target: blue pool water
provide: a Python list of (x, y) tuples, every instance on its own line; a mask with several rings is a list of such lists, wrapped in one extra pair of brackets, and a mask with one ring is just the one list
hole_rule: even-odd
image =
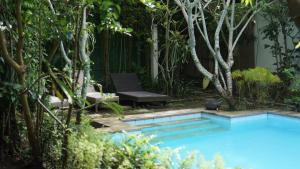
[(263, 114), (259, 115), (235, 118), (226, 118), (203, 113), (189, 115), (168, 117), (155, 119), (129, 121), (130, 124), (142, 127), (141, 132), (146, 135), (156, 135), (152, 143), (159, 143), (160, 147), (166, 147), (175, 148), (182, 147), (181, 155), (184, 156), (188, 152), (197, 150), (207, 158), (211, 160), (217, 154), (221, 154), (225, 161), (227, 167), (233, 167), (238, 166), (244, 169), (295, 169), (300, 168), (300, 119), (272, 114)]

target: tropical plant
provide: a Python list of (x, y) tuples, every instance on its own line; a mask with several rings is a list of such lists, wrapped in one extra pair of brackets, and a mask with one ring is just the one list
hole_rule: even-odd
[[(98, 168), (105, 169), (111, 169), (115, 168), (124, 169), (140, 168), (147, 169), (172, 169), (176, 168), (181, 169), (190, 169), (194, 168), (205, 169), (225, 169), (223, 158), (217, 154), (213, 161), (208, 161), (203, 157), (196, 153), (191, 153), (185, 157), (181, 157), (179, 154), (179, 149), (172, 150), (170, 149), (163, 149), (158, 146), (151, 143), (151, 137), (146, 137), (140, 134), (120, 133), (110, 134), (98, 132), (88, 124), (88, 120), (83, 120), (82, 127), (78, 128), (74, 127), (69, 138), (70, 143), (68, 147), (69, 155), (70, 155), (67, 166), (70, 168), (90, 169)], [(172, 162), (175, 158), (177, 162)]]
[(77, 132), (76, 129), (70, 134), (68, 148), (68, 152), (69, 156), (67, 164), (67, 168), (78, 169), (92, 169), (99, 168), (100, 163), (99, 163), (103, 154), (105, 147), (104, 142), (101, 142), (101, 136), (93, 131), (93, 128), (88, 125), (82, 125), (80, 129)]
[[(176, 96), (177, 86), (180, 85), (175, 83), (183, 83), (178, 73), (180, 70), (180, 66), (187, 62), (188, 54), (187, 36), (184, 33), (185, 26), (183, 20), (178, 18), (177, 16), (179, 12), (178, 7), (173, 1), (167, 0), (166, 2), (162, 1), (146, 0), (142, 2), (146, 5), (146, 9), (152, 18), (151, 27), (151, 34), (152, 36), (150, 41), (151, 43), (151, 64), (152, 82), (159, 82), (163, 89), (163, 92), (169, 95)], [(159, 36), (160, 32), (164, 36)]]
[(300, 111), (300, 76), (299, 74), (297, 75), (293, 75), (291, 79), (292, 79), (291, 82), (290, 86), (288, 86), (288, 93), (285, 94), (285, 96), (286, 96), (284, 100), (285, 102), (286, 103), (293, 106), (293, 109), (297, 111)]
[(251, 100), (252, 101), (265, 102), (271, 94), (271, 89), (275, 89), (271, 87), (273, 87), (278, 84), (281, 83), (281, 79), (276, 75), (274, 75), (268, 70), (264, 68), (260, 67), (256, 67), (256, 68), (249, 69), (241, 71), (237, 70), (232, 73), (232, 76), (235, 82), (237, 89), (238, 96), (241, 98), (247, 98)]
[[(298, 64), (295, 64), (295, 60), (299, 57), (299, 52), (293, 47), (289, 47), (289, 41), (296, 43), (299, 37), (299, 31), (295, 31), (295, 27), (291, 17), (290, 18), (287, 1), (280, 0), (275, 3), (269, 6), (265, 6), (262, 11), (262, 15), (268, 24), (263, 27), (260, 31), (264, 34), (264, 38), (271, 40), (265, 46), (266, 49), (270, 49), (273, 57), (275, 57), (276, 62), (274, 64), (276, 67), (278, 73), (288, 68), (292, 68), (299, 69)], [(281, 39), (283, 40), (281, 43)]]

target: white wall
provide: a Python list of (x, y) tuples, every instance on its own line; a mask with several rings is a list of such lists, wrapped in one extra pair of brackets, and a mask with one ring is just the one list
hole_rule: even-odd
[[(270, 70), (271, 71), (276, 71), (276, 65), (273, 64), (277, 62), (276, 61), (275, 57), (272, 57), (272, 53), (270, 49), (265, 49), (265, 44), (272, 44), (272, 42), (271, 41), (267, 39), (263, 39), (264, 35), (262, 32), (262, 28), (267, 25), (267, 20), (263, 18), (264, 17), (260, 15), (256, 15), (255, 18), (256, 23), (254, 32), (255, 38), (254, 44), (255, 46), (255, 65), (257, 66), (264, 67)], [(288, 45), (290, 49), (293, 49), (295, 44), (293, 44), (291, 39), (289, 37), (288, 39)], [(280, 43), (283, 44), (283, 37), (281, 33), (279, 36)], [(295, 25), (295, 35), (298, 31), (298, 30)], [(300, 60), (296, 61), (299, 62), (299, 61)]]

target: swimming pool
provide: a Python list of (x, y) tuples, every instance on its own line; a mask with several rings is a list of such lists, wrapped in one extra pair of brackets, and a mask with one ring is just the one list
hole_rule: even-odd
[(160, 147), (168, 147), (172, 148), (183, 147), (181, 154), (183, 156), (188, 152), (196, 150), (202, 154), (208, 159), (212, 159), (217, 154), (221, 154), (225, 161), (227, 166), (238, 166), (244, 169), (293, 169), (300, 168), (300, 119), (269, 113), (244, 117), (230, 118), (212, 115), (207, 113), (198, 113), (189, 115), (166, 117), (162, 118), (128, 121), (129, 124), (141, 127), (140, 132), (146, 135), (156, 135), (152, 143), (159, 143)]

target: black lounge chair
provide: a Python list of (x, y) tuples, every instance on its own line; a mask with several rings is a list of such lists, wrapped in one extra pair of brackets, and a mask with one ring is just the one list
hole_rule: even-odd
[(170, 101), (170, 96), (155, 93), (144, 91), (140, 84), (139, 80), (136, 75), (137, 74), (131, 73), (112, 73), (111, 76), (114, 86), (116, 90), (116, 93), (119, 97), (121, 101), (131, 101), (133, 104), (133, 106), (136, 106), (136, 103), (157, 102), (162, 102), (160, 103), (166, 104), (169, 99)]

